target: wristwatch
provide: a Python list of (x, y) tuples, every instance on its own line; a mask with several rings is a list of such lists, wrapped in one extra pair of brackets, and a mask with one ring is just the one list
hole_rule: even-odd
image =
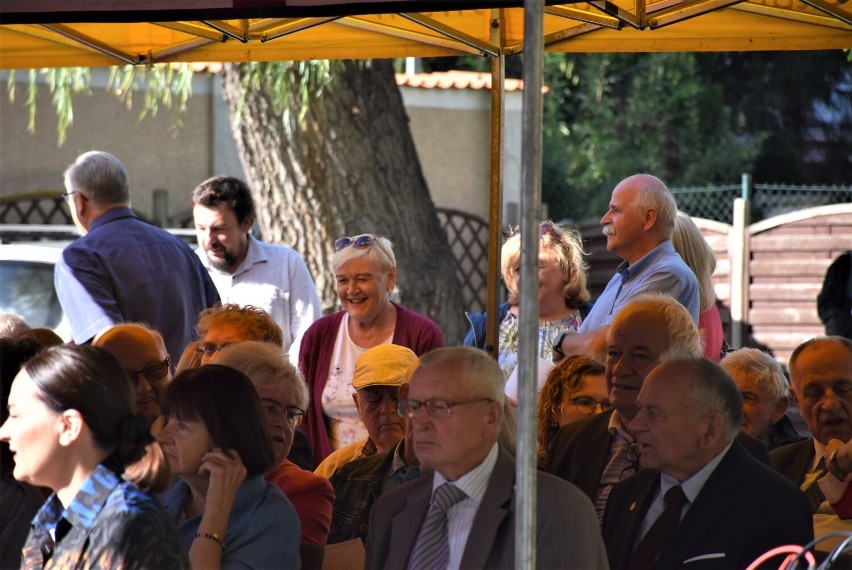
[(553, 354), (558, 356), (558, 358), (553, 358), (553, 362), (557, 362), (562, 359), (566, 356), (561, 347), (561, 343), (568, 333), (567, 332), (563, 332), (557, 336), (552, 345), (552, 350)]

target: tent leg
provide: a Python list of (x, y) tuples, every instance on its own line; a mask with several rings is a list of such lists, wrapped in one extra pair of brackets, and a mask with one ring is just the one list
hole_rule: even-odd
[(519, 323), (518, 443), (516, 458), (516, 491), (515, 495), (516, 523), (515, 569), (536, 569), (536, 500), (537, 494), (536, 445), (537, 374), (538, 364), (537, 350), (539, 317), (538, 297), (539, 293), (538, 266), (539, 245), (538, 224), (541, 214), (542, 125), (543, 39), (544, 0), (524, 0), (524, 41), (522, 154), (520, 288)]

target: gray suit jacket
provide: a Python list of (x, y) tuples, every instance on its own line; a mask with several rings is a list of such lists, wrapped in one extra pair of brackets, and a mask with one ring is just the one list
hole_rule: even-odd
[[(537, 493), (537, 568), (571, 567), (594, 570), (609, 568), (593, 505), (576, 487), (544, 473), (539, 473)], [(367, 569), (406, 569), (408, 560), (429, 507), (434, 476), (426, 474), (418, 479), (388, 492), (378, 500), (372, 511), (367, 543)], [(515, 506), (514, 502), (515, 462), (512, 456), (501, 447), (494, 470), (474, 521), (461, 563), (461, 568), (514, 568), (514, 542)]]

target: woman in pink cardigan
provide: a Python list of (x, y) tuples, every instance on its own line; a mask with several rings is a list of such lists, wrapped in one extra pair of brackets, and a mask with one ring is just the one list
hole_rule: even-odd
[(396, 260), (389, 240), (369, 234), (338, 239), (335, 243), (336, 252), (332, 260), (338, 294), (343, 310), (319, 319), (305, 332), (299, 354), (299, 365), (312, 397), (302, 427), (312, 442), (315, 466), (333, 451), (368, 436), (354, 404), (351, 382), (355, 359), (365, 351), (381, 344), (394, 344), (407, 347), (419, 356), (444, 344), (439, 327), (434, 322), (391, 301), (391, 294), (396, 284)]

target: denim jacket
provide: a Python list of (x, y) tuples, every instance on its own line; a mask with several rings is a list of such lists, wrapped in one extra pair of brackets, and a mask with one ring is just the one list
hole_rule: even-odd
[(347, 463), (334, 472), (330, 480), (335, 492), (335, 500), (330, 530), (327, 544), (334, 544), (356, 538), (366, 542), (371, 509), (374, 503), (382, 493), (396, 486), (416, 478), (420, 475), (420, 467), (401, 467), (392, 473), (395, 455), (402, 455), (405, 440), (402, 440), (392, 452), (364, 457)]

